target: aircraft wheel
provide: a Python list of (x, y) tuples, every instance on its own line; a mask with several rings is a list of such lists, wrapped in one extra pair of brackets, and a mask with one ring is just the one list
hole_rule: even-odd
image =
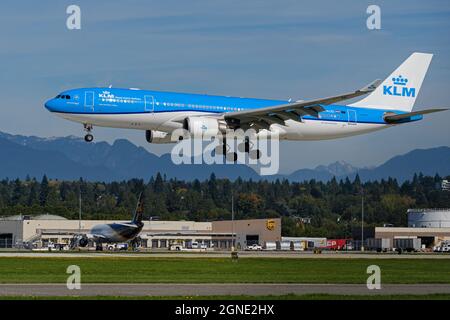
[(224, 149), (223, 145), (219, 145), (215, 147), (215, 154), (219, 155), (223, 155), (224, 153)]
[(254, 150), (252, 150), (249, 152), (249, 156), (251, 159), (256, 160), (260, 159), (262, 154), (260, 150), (258, 149)]
[(232, 153), (227, 153), (226, 156), (226, 160), (228, 161), (237, 162), (238, 156), (236, 152), (230, 152)]
[(239, 144), (238, 145), (238, 151), (241, 152), (249, 153), (250, 151), (253, 147), (254, 146), (253, 143), (251, 143), (249, 139), (245, 139), (245, 141)]
[(92, 142), (94, 138), (92, 134), (86, 134), (84, 138), (86, 142)]

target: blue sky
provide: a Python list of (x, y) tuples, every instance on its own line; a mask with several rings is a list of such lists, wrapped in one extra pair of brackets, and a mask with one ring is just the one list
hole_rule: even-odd
[[(81, 125), (65, 121), (50, 114), (43, 107), (43, 102), (64, 89), (93, 86), (137, 87), (145, 89), (268, 98), (310, 99), (351, 91), (377, 78), (384, 78), (414, 51), (431, 52), (435, 55), (416, 104), (416, 109), (450, 106), (450, 2), (442, 1), (237, 1), (88, 1), (6, 1), (0, 3), (0, 99), (0, 130), (16, 134), (48, 136), (84, 135)], [(281, 146), (281, 172), (343, 160), (358, 166), (377, 165), (394, 156), (414, 149), (450, 145), (450, 112), (427, 116), (425, 121), (356, 137), (320, 142), (284, 142)], [(119, 138), (126, 138), (158, 154), (170, 150), (164, 146), (147, 145), (142, 131), (94, 128), (95, 140), (113, 141)], [(66, 7), (71, 4), (80, 5), (82, 13), (82, 30), (71, 31), (66, 28)], [(382, 30), (371, 31), (366, 28), (366, 8), (370, 3), (381, 6)]]

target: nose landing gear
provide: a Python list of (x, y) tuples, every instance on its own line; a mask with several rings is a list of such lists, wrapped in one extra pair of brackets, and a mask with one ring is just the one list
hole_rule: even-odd
[(84, 138), (86, 142), (92, 142), (94, 138), (92, 134), (86, 134)]
[(85, 141), (88, 142), (92, 142), (94, 138), (92, 134), (91, 133), (91, 132), (93, 128), (93, 126), (89, 124), (84, 124), (84, 130), (87, 132), (84, 138)]

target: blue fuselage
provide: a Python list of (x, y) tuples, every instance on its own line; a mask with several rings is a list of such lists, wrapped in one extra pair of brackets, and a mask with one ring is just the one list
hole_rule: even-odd
[[(226, 113), (287, 104), (291, 101), (247, 98), (194, 94), (129, 89), (109, 88), (83, 88), (65, 91), (45, 103), (45, 107), (50, 111), (70, 120), (82, 123), (102, 126), (151, 130), (158, 130), (169, 132), (177, 128), (173, 119), (177, 117), (203, 115), (219, 116)], [(305, 129), (300, 135), (291, 130), (299, 130), (298, 124), (287, 126), (286, 131), (287, 139), (304, 140), (326, 139), (352, 135), (377, 130), (379, 126), (388, 126), (383, 117), (388, 113), (400, 114), (402, 111), (366, 108), (333, 104), (331, 105), (323, 105), (324, 111), (320, 112), (318, 117), (307, 115), (301, 117)], [(340, 129), (334, 128), (328, 133), (318, 134), (317, 128), (307, 129), (305, 124), (309, 122), (319, 124), (340, 124), (344, 127), (359, 125), (358, 129), (354, 128)], [(407, 119), (408, 122), (420, 120), (423, 116), (419, 115)], [(329, 130), (330, 126), (323, 128)]]

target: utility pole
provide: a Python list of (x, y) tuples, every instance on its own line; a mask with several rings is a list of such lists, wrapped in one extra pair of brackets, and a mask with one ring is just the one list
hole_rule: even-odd
[(81, 197), (81, 188), (80, 186), (79, 193), (79, 232), (81, 235), (81, 207), (82, 203), (81, 200), (82, 202)]
[(235, 247), (234, 230), (234, 194), (232, 191), (232, 197), (231, 201), (232, 209), (231, 207), (232, 217), (232, 244), (231, 249), (233, 253), (235, 251)]
[(361, 186), (361, 251), (364, 251), (364, 190)]

